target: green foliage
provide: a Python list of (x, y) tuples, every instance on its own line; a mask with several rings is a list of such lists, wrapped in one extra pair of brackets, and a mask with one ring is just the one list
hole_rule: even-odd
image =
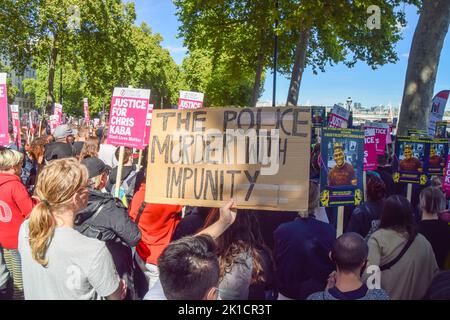
[[(162, 36), (152, 33), (150, 28), (144, 24), (139, 27), (134, 25), (135, 17), (134, 3), (124, 3), (120, 0), (69, 1), (63, 0), (48, 0), (36, 1), (6, 0), (5, 9), (0, 11), (0, 53), (10, 57), (13, 66), (21, 71), (30, 62), (36, 70), (36, 79), (28, 79), (24, 81), (25, 92), (34, 98), (39, 107), (47, 101), (49, 93), (54, 91), (54, 99), (59, 102), (60, 71), (63, 75), (63, 97), (64, 113), (81, 116), (83, 112), (82, 101), (84, 97), (88, 97), (91, 114), (96, 114), (103, 110), (108, 111), (113, 87), (130, 86), (151, 89), (151, 100), (160, 107), (161, 96), (165, 106), (175, 104), (178, 98), (180, 70), (171, 57), (169, 52), (161, 47)], [(72, 5), (79, 5), (79, 25), (71, 29), (70, 18), (74, 11)], [(57, 58), (54, 62), (55, 72), (52, 78), (49, 61), (53, 49), (57, 49)], [(1, 21), (10, 21), (14, 16), (15, 20), (9, 26)], [(54, 90), (50, 88), (49, 79)]]

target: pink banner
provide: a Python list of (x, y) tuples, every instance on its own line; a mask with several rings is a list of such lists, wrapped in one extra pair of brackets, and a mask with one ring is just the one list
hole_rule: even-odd
[(153, 104), (150, 104), (148, 108), (147, 116), (146, 121), (146, 128), (144, 138), (144, 147), (148, 146), (149, 144), (150, 133), (151, 129), (151, 125), (153, 108), (154, 107)]
[(365, 128), (364, 133), (365, 131), (364, 152), (364, 166), (363, 170), (365, 171), (369, 171), (376, 170), (377, 168), (377, 163), (376, 140), (376, 136), (374, 128)]
[(7, 98), (6, 73), (0, 73), (0, 146), (5, 146), (9, 145), (8, 121), (8, 114), (7, 103), (8, 105)]
[(448, 155), (447, 160), (447, 165), (445, 170), (445, 174), (444, 178), (443, 187), (444, 192), (449, 196), (450, 196), (450, 155)]
[(88, 98), (84, 98), (83, 103), (84, 108), (84, 112), (85, 122), (87, 126), (90, 126), (90, 117), (89, 113)]
[(19, 149), (21, 148), (21, 130), (20, 125), (19, 112), (18, 105), (11, 105), (10, 108), (14, 134), (14, 140)]
[(146, 89), (120, 88), (115, 88), (114, 91), (111, 104), (110, 113), (108, 139), (108, 144), (133, 148), (142, 149), (144, 148), (144, 139), (149, 98), (150, 98), (150, 90)]

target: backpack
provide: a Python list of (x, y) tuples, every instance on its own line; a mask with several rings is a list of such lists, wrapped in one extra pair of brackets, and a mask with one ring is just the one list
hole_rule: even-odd
[[(124, 178), (121, 185), (119, 189), (119, 198), (122, 202), (125, 207), (128, 208), (128, 204), (132, 202), (131, 201), (133, 197), (135, 188), (137, 171), (133, 170)], [(111, 191), (111, 193), (114, 197), (115, 193), (116, 185), (113, 185)]]

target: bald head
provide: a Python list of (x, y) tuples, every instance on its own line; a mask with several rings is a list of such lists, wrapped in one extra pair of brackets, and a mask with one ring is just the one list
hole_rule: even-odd
[(359, 234), (351, 232), (352, 233), (346, 233), (337, 238), (333, 245), (331, 253), (331, 258), (336, 264), (339, 269), (343, 271), (354, 271), (360, 268), (367, 258), (368, 254), (368, 247), (365, 241)]

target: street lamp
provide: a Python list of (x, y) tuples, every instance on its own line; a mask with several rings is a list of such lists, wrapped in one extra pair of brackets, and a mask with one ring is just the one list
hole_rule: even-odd
[(352, 98), (350, 97), (348, 97), (346, 101), (348, 110), (349, 112), (351, 107), (352, 102)]

